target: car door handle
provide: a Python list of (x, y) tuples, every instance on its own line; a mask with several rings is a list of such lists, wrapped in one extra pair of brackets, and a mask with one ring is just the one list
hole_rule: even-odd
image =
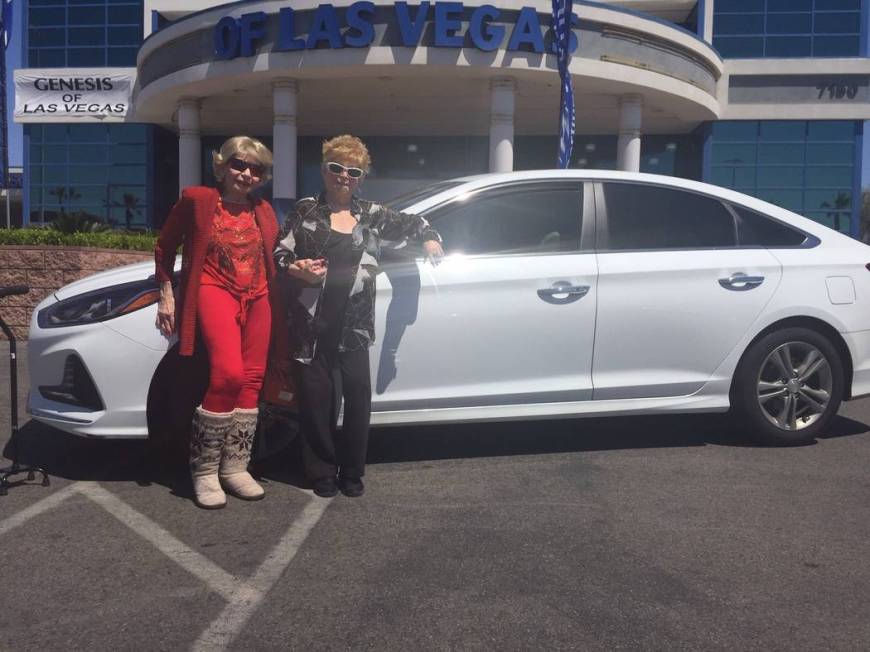
[(737, 272), (726, 278), (720, 278), (719, 281), (720, 286), (726, 289), (734, 291), (745, 291), (753, 289), (761, 285), (766, 277), (762, 276), (751, 276)]
[(538, 296), (543, 300), (549, 303), (556, 304), (566, 304), (577, 300), (583, 297), (588, 293), (591, 286), (573, 285), (565, 281), (557, 281), (551, 287), (539, 289), (537, 291)]

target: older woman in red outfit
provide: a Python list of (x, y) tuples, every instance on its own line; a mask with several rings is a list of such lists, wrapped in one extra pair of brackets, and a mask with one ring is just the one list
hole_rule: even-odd
[[(196, 409), (192, 426), (190, 464), (196, 505), (213, 510), (226, 506), (225, 491), (245, 500), (259, 500), (265, 492), (247, 471), (258, 414), (257, 402), (264, 375), (271, 328), (269, 285), (275, 273), (271, 253), (275, 245), (278, 229), (275, 215), (268, 202), (252, 197), (250, 193), (267, 180), (272, 161), (271, 152), (260, 142), (247, 136), (230, 137), (213, 156), (213, 169), (219, 188), (193, 187), (184, 189), (181, 199), (172, 209), (155, 247), (156, 275), (161, 287), (156, 325), (165, 336), (178, 330), (181, 356), (192, 356), (197, 329), (208, 354), (210, 365), (209, 386), (201, 405)], [(178, 245), (182, 246), (180, 296), (177, 309), (171, 282)]]

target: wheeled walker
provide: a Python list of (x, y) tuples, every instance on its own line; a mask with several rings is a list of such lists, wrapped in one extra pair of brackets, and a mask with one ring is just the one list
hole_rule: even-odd
[[(47, 472), (39, 467), (19, 464), (18, 457), (18, 437), (19, 433), (18, 422), (17, 367), (17, 354), (16, 339), (12, 330), (0, 316), (0, 329), (9, 340), (10, 372), (10, 417), (11, 423), (10, 444), (12, 465), (0, 469), (0, 496), (8, 494), (8, 488), (12, 485), (8, 478), (20, 474), (27, 474), (27, 481), (35, 480), (37, 472), (42, 475), (42, 486), (49, 486), (50, 482)], [(11, 296), (26, 294), (30, 291), (28, 286), (9, 286), (0, 288), (0, 298)]]

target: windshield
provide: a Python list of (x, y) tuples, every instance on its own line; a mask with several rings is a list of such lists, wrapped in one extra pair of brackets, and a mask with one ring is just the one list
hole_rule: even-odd
[(423, 199), (462, 184), (462, 181), (452, 180), (445, 180), (426, 185), (407, 193), (392, 199), (385, 203), (387, 207), (397, 211), (401, 211)]

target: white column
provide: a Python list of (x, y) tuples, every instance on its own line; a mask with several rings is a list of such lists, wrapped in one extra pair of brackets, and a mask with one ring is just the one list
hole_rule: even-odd
[(297, 104), (298, 86), (295, 80), (281, 78), (273, 83), (273, 198), (277, 200), (296, 198), (297, 159)]
[(201, 173), (202, 159), (200, 131), (200, 117), (199, 102), (194, 99), (186, 98), (178, 101), (176, 119), (179, 137), (179, 192), (188, 186), (201, 185), (202, 181)]
[(714, 0), (706, 0), (706, 2), (702, 4), (704, 13), (703, 20), (703, 24), (704, 28), (702, 38), (708, 43), (712, 44), (713, 34), (714, 8)]
[(640, 168), (641, 145), (642, 107), (642, 97), (633, 95), (629, 95), (619, 98), (619, 132), (617, 150), (617, 166), (619, 170), (637, 172)]
[(514, 115), (516, 83), (511, 78), (491, 81), (491, 103), (489, 145), (489, 172), (508, 172), (513, 170), (514, 157), (513, 153), (514, 127)]

